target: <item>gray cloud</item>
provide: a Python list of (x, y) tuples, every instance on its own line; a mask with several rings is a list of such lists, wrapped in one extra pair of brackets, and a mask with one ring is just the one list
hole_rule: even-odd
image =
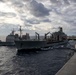
[(61, 1), (57, 0), (49, 0), (53, 3), (59, 3)]
[(32, 27), (32, 25), (30, 24), (25, 24), (26, 27)]
[(31, 12), (34, 16), (38, 17), (42, 17), (50, 15), (49, 14), (49, 10), (46, 8), (45, 7), (42, 3), (39, 3), (34, 0), (31, 1), (33, 2), (30, 2), (30, 14)]
[(67, 4), (68, 6), (70, 4), (69, 0), (50, 0), (51, 2), (51, 3), (59, 5)]
[(17, 7), (23, 7), (24, 6), (23, 1), (19, 0), (11, 0), (13, 4)]
[(50, 0), (52, 4), (61, 5), (61, 3), (62, 5), (61, 0)]
[(76, 3), (76, 0), (70, 0), (68, 1)]
[(0, 16), (5, 17), (11, 17), (9, 18), (14, 17), (16, 17), (16, 14), (11, 12), (6, 12), (8, 13), (4, 12), (0, 12)]
[(23, 20), (26, 25), (26, 23), (29, 24), (40, 24), (40, 21), (35, 18), (25, 19), (27, 18), (23, 16), (22, 15), (21, 20)]
[(64, 4), (70, 4), (69, 0), (63, 0), (64, 2)]
[(31, 20), (26, 20), (27, 23), (32, 24), (39, 24), (41, 23), (37, 20), (29, 19)]
[(0, 2), (3, 2), (3, 0), (0, 0)]
[(0, 0), (0, 2), (5, 2), (5, 0)]
[(39, 19), (41, 20), (33, 19), (28, 19), (30, 20), (25, 20), (30, 24), (40, 24), (42, 22), (52, 22), (48, 19)]
[(41, 22), (52, 22), (48, 19), (45, 19)]

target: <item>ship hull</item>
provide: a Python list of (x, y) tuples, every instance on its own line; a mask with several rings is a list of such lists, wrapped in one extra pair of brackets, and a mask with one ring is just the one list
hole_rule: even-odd
[(45, 41), (15, 41), (15, 46), (16, 46), (18, 50), (37, 50), (42, 48), (46, 46), (47, 42)]
[(13, 42), (0, 42), (0, 46), (15, 46), (15, 43)]

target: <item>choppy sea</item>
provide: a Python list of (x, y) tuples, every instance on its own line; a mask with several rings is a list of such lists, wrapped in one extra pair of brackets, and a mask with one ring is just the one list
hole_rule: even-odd
[(26, 52), (22, 54), (23, 53), (18, 53), (17, 49), (14, 47), (1, 46), (0, 49), (0, 75), (55, 75), (56, 72), (68, 61), (71, 56), (71, 52), (72, 54), (73, 52), (72, 50), (64, 49), (57, 49), (46, 51), (42, 51), (30, 52), (26, 53)]

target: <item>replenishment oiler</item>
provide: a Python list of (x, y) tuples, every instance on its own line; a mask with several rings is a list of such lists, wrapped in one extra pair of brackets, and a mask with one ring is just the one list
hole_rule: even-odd
[(45, 40), (41, 40), (39, 35), (36, 31), (35, 34), (36, 34), (35, 38), (31, 39), (28, 32), (27, 34), (26, 32), (26, 35), (22, 35), (22, 32), (21, 25), (19, 31), (20, 31), (20, 35), (19, 40), (15, 40), (15, 46), (16, 46), (18, 50), (37, 50), (41, 48), (46, 46), (47, 42)]
[[(44, 39), (40, 39), (40, 35), (36, 32), (35, 31), (36, 37), (33, 39), (31, 39), (29, 33), (26, 33), (26, 35), (22, 35), (22, 32), (21, 25), (19, 31), (20, 29), (20, 36), (18, 40), (15, 40), (15, 45), (19, 51), (23, 50), (27, 51), (26, 50), (30, 51), (28, 50), (38, 50), (42, 48), (48, 47), (52, 45), (57, 44), (62, 42), (62, 43), (66, 41), (67, 41), (67, 36), (63, 31), (62, 27), (59, 27), (59, 31), (57, 32), (55, 32), (51, 34), (49, 33), (51, 32), (46, 33), (43, 38)], [(49, 37), (47, 36), (49, 34), (51, 35)]]

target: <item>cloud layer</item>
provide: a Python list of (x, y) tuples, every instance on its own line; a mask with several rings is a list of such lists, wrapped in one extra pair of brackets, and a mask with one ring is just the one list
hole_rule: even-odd
[[(25, 27), (25, 29), (31, 33), (31, 31), (36, 31), (40, 32), (41, 30), (41, 33), (45, 33), (49, 31), (52, 32), (56, 30), (51, 29), (55, 27), (56, 28), (60, 26), (62, 26), (63, 27), (65, 32), (69, 35), (76, 35), (75, 31), (76, 29), (76, 24), (75, 26), (76, 22), (76, 0), (0, 0), (0, 23), (2, 24), (6, 24), (2, 26), (4, 26), (6, 31), (7, 31), (7, 27), (6, 29), (5, 25), (8, 27), (12, 28), (12, 25), (14, 25), (14, 27), (18, 25), (26, 26)], [(7, 8), (8, 10), (5, 9)]]

